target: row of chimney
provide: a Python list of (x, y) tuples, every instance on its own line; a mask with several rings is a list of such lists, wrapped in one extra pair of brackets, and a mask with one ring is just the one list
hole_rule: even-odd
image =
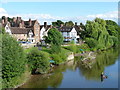
[[(24, 27), (24, 21), (20, 18), (22, 17), (16, 17), (18, 18), (14, 17), (13, 18), (13, 22), (20, 25), (18, 26), (22, 28)], [(2, 19), (2, 24), (6, 24), (8, 21), (7, 17), (6, 17)], [(33, 25), (32, 24), (32, 20), (30, 18), (29, 20), (29, 26)], [(47, 27), (47, 22), (44, 22), (44, 27)], [(77, 22), (75, 22), (75, 25), (77, 25)], [(61, 24), (61, 27), (65, 25)]]

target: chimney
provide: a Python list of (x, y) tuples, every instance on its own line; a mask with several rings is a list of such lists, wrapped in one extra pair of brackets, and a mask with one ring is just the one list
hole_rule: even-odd
[(21, 21), (21, 17), (17, 17), (17, 20), (20, 21)]
[(32, 22), (30, 17), (29, 22), (29, 26), (32, 26)]
[(77, 22), (75, 22), (75, 26), (77, 26)]
[(61, 27), (63, 27), (63, 24), (61, 24)]
[(44, 27), (47, 27), (47, 22), (44, 22)]
[(2, 24), (6, 23), (5, 22), (3, 18), (2, 20)]
[(5, 17), (5, 23), (9, 22), (8, 21), (7, 17)]
[(23, 20), (21, 21), (22, 27), (24, 27), (24, 21)]
[(14, 16), (13, 18), (13, 22), (16, 22), (16, 18)]

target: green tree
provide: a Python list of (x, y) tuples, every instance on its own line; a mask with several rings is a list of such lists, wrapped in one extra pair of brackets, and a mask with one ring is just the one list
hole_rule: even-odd
[(69, 21), (65, 23), (65, 26), (71, 27), (75, 25), (74, 24), (72, 21)]
[(40, 51), (36, 48), (35, 50), (35, 48), (29, 52), (27, 56), (29, 66), (30, 66), (32, 73), (32, 74), (39, 73), (44, 73), (48, 71), (49, 67), (49, 54), (45, 52)]
[[(86, 22), (84, 34), (81, 35), (83, 35), (83, 39), (85, 39), (87, 44), (91, 47), (93, 47), (99, 49), (105, 49), (110, 47), (113, 46), (117, 45), (118, 40), (116, 39), (118, 38), (114, 38), (117, 37), (118, 32), (116, 31), (114, 26), (113, 25), (115, 24), (116, 25), (115, 23), (111, 25), (112, 26), (107, 25), (109, 24), (109, 21), (106, 21), (102, 19), (98, 18), (97, 18), (93, 21), (88, 21)], [(110, 25), (111, 23), (113, 21), (110, 21)], [(109, 29), (110, 28), (111, 31), (110, 32)], [(114, 36), (114, 37), (110, 37), (113, 36)], [(112, 31), (113, 30), (113, 33)], [(91, 39), (88, 39), (89, 38)], [(91, 43), (92, 42), (94, 43)]]
[(64, 26), (64, 24), (65, 23), (60, 20), (55, 21), (57, 22), (52, 22), (52, 25), (55, 26), (60, 27), (62, 23)]
[(19, 78), (23, 72), (24, 74), (26, 60), (23, 50), (23, 49), (16, 40), (7, 34), (3, 34), (2, 37), (2, 72), (3, 84), (3, 88), (9, 88), (14, 86), (14, 83), (16, 82), (15, 78), (16, 80), (18, 76)]
[(112, 36), (118, 37), (118, 33), (119, 27), (116, 22), (115, 22), (111, 20), (106, 20), (106, 28), (109, 34)]
[(50, 45), (51, 43), (52, 52), (54, 52), (59, 53), (61, 50), (61, 45), (63, 42), (63, 38), (62, 34), (57, 30), (59, 29), (53, 28), (49, 30), (48, 33), (48, 37), (45, 37), (45, 42), (49, 43)]

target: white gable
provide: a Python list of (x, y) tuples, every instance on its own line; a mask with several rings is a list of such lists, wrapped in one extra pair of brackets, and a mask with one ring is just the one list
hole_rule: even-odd
[(5, 29), (6, 33), (9, 33), (11, 35), (12, 34), (10, 29), (8, 25), (9, 24), (6, 24)]
[(77, 33), (77, 32), (74, 27), (73, 27), (71, 31), (73, 33)]
[(70, 37), (75, 38), (77, 37), (77, 30), (76, 32), (75, 28), (72, 28), (71, 32), (70, 33)]
[(43, 40), (43, 38), (45, 35), (46, 37), (49, 29), (48, 28), (47, 32), (44, 26), (41, 28), (40, 35), (40, 39)]

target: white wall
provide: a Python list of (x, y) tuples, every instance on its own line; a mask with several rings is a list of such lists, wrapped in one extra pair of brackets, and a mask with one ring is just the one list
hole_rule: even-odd
[(77, 32), (74, 27), (71, 31), (72, 32), (62, 32), (63, 37), (70, 37), (72, 39), (63, 39), (66, 41), (71, 41), (73, 39), (78, 38), (77, 33)]
[(12, 34), (10, 29), (8, 25), (6, 23), (5, 30), (5, 31), (11, 35)]
[(43, 38), (45, 30), (44, 26), (43, 26), (40, 32), (40, 40), (43, 40)]

